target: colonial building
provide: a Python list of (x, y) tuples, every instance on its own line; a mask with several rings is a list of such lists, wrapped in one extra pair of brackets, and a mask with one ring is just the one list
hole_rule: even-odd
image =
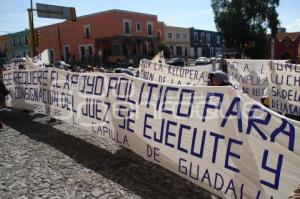
[(27, 30), (25, 30), (20, 32), (8, 34), (7, 37), (7, 58), (9, 59), (19, 57), (24, 57), (28, 55), (30, 55), (29, 40), (29, 31)]
[(131, 58), (136, 60), (146, 56), (153, 56), (158, 50), (158, 42), (164, 34), (164, 24), (158, 21), (156, 15), (120, 10), (110, 10), (101, 12), (79, 17), (78, 17), (76, 22), (68, 21), (38, 28), (40, 32), (40, 44), (37, 49), (41, 52), (45, 49), (50, 48), (50, 57), (51, 61), (64, 60), (67, 62), (78, 61), (86, 61), (99, 63), (100, 54), (104, 62), (116, 62)]
[(165, 26), (165, 34), (164, 39), (166, 43), (170, 50), (171, 57), (185, 57), (190, 56), (189, 49), (190, 51), (190, 36), (189, 29), (187, 28), (176, 27), (170, 26)]
[(222, 48), (223, 44), (222, 43), (222, 39), (220, 33), (214, 32), (215, 31), (200, 30), (192, 28), (190, 28), (190, 56), (193, 57), (198, 57), (202, 56), (207, 57), (214, 57), (222, 54)]
[(300, 32), (295, 32), (289, 33), (283, 32), (279, 32), (276, 36), (275, 38), (269, 38), (269, 58), (272, 59), (289, 59), (294, 63), (300, 63)]

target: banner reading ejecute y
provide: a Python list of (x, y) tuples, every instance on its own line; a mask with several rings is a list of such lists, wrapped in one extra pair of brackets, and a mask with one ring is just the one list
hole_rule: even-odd
[(106, 135), (148, 160), (160, 165), (213, 193), (223, 198), (287, 198), (299, 183), (300, 171), (300, 123), (288, 119), (265, 108), (254, 100), (230, 87), (196, 87), (168, 85), (139, 79), (122, 74), (84, 73), (80, 74), (54, 69), (41, 69), (37, 70), (15, 70), (4, 72), (4, 82), (12, 94), (7, 99), (8, 106), (24, 109), (46, 114), (72, 124), (77, 125), (95, 133)]

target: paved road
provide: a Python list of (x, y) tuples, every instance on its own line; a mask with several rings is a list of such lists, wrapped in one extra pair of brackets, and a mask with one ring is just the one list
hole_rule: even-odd
[(0, 111), (0, 117), (6, 126), (5, 130), (0, 133), (0, 199), (13, 198), (105, 198), (146, 198), (153, 199), (164, 198), (177, 199), (189, 198), (187, 199), (200, 198), (202, 199), (211, 198), (210, 194), (180, 177), (158, 166), (146, 161), (128, 150), (122, 148), (112, 141), (106, 138), (97, 136), (89, 132), (84, 131), (76, 127), (63, 123), (52, 125), (47, 124), (48, 117), (42, 115), (21, 113), (20, 111), (10, 111), (9, 109)]

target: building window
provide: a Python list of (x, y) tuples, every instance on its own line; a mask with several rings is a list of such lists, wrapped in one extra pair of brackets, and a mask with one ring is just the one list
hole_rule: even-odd
[(172, 33), (168, 33), (168, 39), (172, 39)]
[(90, 38), (91, 34), (91, 29), (90, 25), (85, 25), (84, 28), (84, 37), (86, 38)]
[(218, 44), (222, 43), (220, 41), (220, 35), (217, 35), (217, 44)]
[(92, 45), (88, 45), (87, 48), (87, 54), (90, 56), (94, 55), (93, 54), (93, 46)]
[(201, 32), (201, 42), (204, 42), (205, 40), (205, 33), (203, 32)]
[(70, 60), (70, 47), (67, 45), (65, 45), (64, 48), (64, 60), (65, 62), (69, 62)]
[(207, 34), (206, 37), (206, 42), (209, 43), (210, 43), (210, 34)]
[(50, 63), (54, 63), (54, 50), (52, 49), (50, 49)]
[(93, 55), (93, 46), (89, 44), (90, 45), (81, 45), (79, 46), (80, 56), (80, 60), (83, 61), (84, 59)]
[(20, 37), (18, 38), (19, 42), (20, 47), (22, 44), (22, 37)]
[(136, 32), (141, 32), (141, 23), (137, 23), (136, 26)]
[(85, 47), (84, 46), (80, 46), (80, 60), (83, 61), (85, 57)]
[(176, 55), (178, 56), (182, 56), (183, 54), (182, 55), (183, 51), (182, 53), (183, 49), (182, 51), (182, 46), (176, 46)]
[(130, 35), (131, 33), (131, 21), (129, 20), (124, 20), (123, 23), (124, 34), (126, 35)]
[(180, 39), (180, 34), (178, 33), (176, 33), (176, 39)]
[(172, 44), (170, 47), (171, 56), (174, 56), (174, 50)]
[[(13, 46), (16, 46), (16, 42), (15, 38), (13, 39), (12, 40)], [(13, 55), (13, 57), (14, 57), (14, 56)]]
[(26, 36), (24, 36), (24, 44), (27, 45), (28, 45), (28, 37)]
[(183, 34), (183, 39), (186, 40), (187, 38), (187, 34)]
[(216, 56), (218, 56), (222, 54), (222, 48), (218, 47), (217, 49), (216, 47)]
[(147, 22), (147, 32), (148, 36), (152, 36), (153, 34), (153, 23), (151, 22)]
[(157, 34), (158, 38), (158, 40), (161, 40), (161, 34), (162, 36), (161, 30), (158, 30)]
[(198, 39), (199, 41), (198, 36), (198, 32), (194, 32), (194, 43), (198, 43)]

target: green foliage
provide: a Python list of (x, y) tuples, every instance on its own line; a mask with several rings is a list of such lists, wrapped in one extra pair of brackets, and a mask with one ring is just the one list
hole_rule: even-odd
[(161, 42), (158, 48), (159, 51), (163, 51), (164, 56), (166, 59), (170, 58), (171, 53), (169, 48), (166, 43), (162, 42)]
[(247, 57), (254, 58), (264, 58), (266, 54), (267, 50), (267, 39), (266, 35), (267, 33), (267, 29), (271, 29), (271, 34), (274, 38), (277, 32), (277, 28), (279, 24), (278, 15), (276, 8), (279, 4), (279, 0), (212, 0), (211, 5), (213, 9), (215, 17), (215, 21), (217, 29), (221, 32), (225, 41), (226, 47), (231, 48), (245, 49), (245, 53)]

